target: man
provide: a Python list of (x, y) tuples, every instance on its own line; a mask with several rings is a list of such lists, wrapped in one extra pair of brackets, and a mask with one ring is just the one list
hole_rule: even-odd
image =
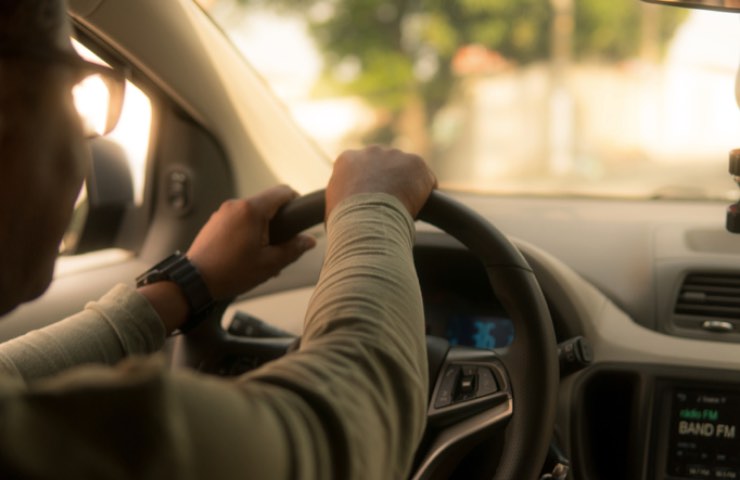
[[(156, 281), (136, 289), (122, 284), (75, 316), (0, 346), (0, 478), (398, 478), (406, 476), (424, 427), (428, 386), (421, 298), (412, 262), (413, 221), (437, 181), (420, 158), (394, 150), (373, 147), (340, 155), (325, 194), (328, 249), (320, 280), (308, 311), (300, 350), (234, 381), (183, 372), (169, 373), (155, 357), (140, 357), (160, 349), (168, 333), (184, 325), (191, 315), (192, 300), (175, 281)], [(0, 209), (0, 315), (41, 294), (50, 284), (58, 246), (89, 163), (88, 153), (69, 91), (80, 73), (68, 57), (72, 54), (63, 0), (0, 0)], [(314, 245), (311, 239), (300, 236), (280, 246), (268, 246), (267, 227), (271, 216), (295, 195), (288, 187), (276, 187), (249, 199), (227, 201), (203, 228), (188, 251), (186, 261), (214, 299), (226, 299), (266, 280)]]

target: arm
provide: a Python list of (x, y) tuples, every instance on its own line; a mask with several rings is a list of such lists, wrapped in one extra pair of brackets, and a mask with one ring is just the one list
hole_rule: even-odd
[[(355, 196), (337, 208), (328, 221), (329, 248), (324, 268), (307, 316), (305, 342), (300, 350), (233, 382), (183, 371), (172, 375), (154, 359), (131, 359), (113, 370), (95, 366), (73, 369), (25, 388), (0, 381), (4, 408), (0, 408), (0, 420), (6, 427), (0, 433), (0, 450), (9, 461), (0, 462), (0, 476), (32, 472), (81, 478), (122, 476), (137, 477), (162, 475), (174, 478), (318, 478), (405, 478), (424, 427), (427, 387), (421, 302), (411, 256), (413, 225), (407, 212), (397, 200), (383, 194)], [(90, 462), (103, 457), (107, 462)]]
[[(91, 363), (114, 364), (128, 355), (154, 353), (164, 345), (165, 335), (179, 327), (189, 315), (187, 302), (179, 288), (172, 282), (162, 281), (134, 290), (121, 285), (115, 288), (98, 302), (89, 303), (84, 311), (64, 320), (0, 345), (0, 370), (29, 380), (51, 375), (73, 366)], [(252, 288), (278, 273), (286, 265), (294, 261), (316, 244), (310, 236), (299, 236), (280, 245), (270, 245), (266, 235), (270, 220), (281, 206), (296, 196), (295, 192), (286, 186), (277, 186), (247, 199), (226, 201), (201, 231), (188, 251), (188, 256), (201, 272), (213, 297), (221, 301)]]
[(71, 367), (84, 364), (101, 363), (112, 365), (129, 355), (153, 353), (163, 346), (165, 338), (165, 329), (157, 314), (144, 297), (126, 285), (118, 285), (98, 301), (88, 303), (83, 311), (66, 319), (9, 341), (0, 345), (0, 371), (29, 381), (58, 373)]
[[(188, 258), (200, 272), (212, 298), (216, 300), (226, 300), (251, 289), (277, 274), (287, 265), (295, 261), (304, 253), (315, 246), (315, 239), (306, 235), (299, 235), (279, 245), (270, 245), (268, 236), (270, 220), (283, 205), (297, 196), (296, 192), (283, 184), (266, 190), (250, 198), (229, 200), (223, 203), (199, 233), (187, 253)], [(138, 289), (158, 313), (169, 334), (186, 321), (189, 313), (187, 302), (179, 288), (173, 282), (158, 282)]]
[(299, 446), (295, 453), (294, 463), (308, 469), (315, 468), (317, 477), (352, 478), (405, 478), (425, 425), (428, 384), (422, 303), (412, 256), (414, 223), (397, 198), (381, 194), (365, 194), (346, 200), (332, 213), (327, 224), (329, 246), (320, 280), (308, 310), (305, 329), (299, 353), (268, 365), (251, 376), (249, 380), (276, 385), (296, 394), (299, 399), (279, 414), (292, 425), (302, 427), (288, 432), (293, 439), (319, 437), (311, 442), (292, 441)]
[(308, 310), (302, 346), (298, 353), (268, 365), (248, 377), (251, 384), (280, 386), (279, 395), (293, 400), (277, 414), (290, 427), (285, 433), (294, 448), (290, 461), (300, 469), (295, 476), (310, 478), (405, 478), (425, 425), (428, 385), (422, 304), (412, 259), (413, 231), (412, 217), (416, 216), (436, 183), (435, 177), (419, 157), (377, 147), (345, 152), (337, 160), (326, 192), (328, 249), (320, 279)]

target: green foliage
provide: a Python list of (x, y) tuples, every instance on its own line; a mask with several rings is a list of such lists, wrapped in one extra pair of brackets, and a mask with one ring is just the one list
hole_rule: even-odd
[(448, 18), (439, 12), (430, 12), (424, 16), (423, 30), (421, 34), (429, 46), (441, 55), (448, 56), (452, 56), (459, 46), (462, 33), (449, 22)]
[(349, 93), (357, 94), (371, 102), (395, 110), (402, 108), (409, 93), (413, 92), (415, 85), (414, 75), (409, 61), (401, 52), (373, 49), (366, 53), (362, 61), (362, 73), (355, 79), (345, 84), (344, 89)]
[[(461, 46), (478, 44), (514, 63), (524, 64), (547, 59), (551, 56), (552, 0), (318, 0), (238, 0), (242, 3), (281, 8), (300, 13), (306, 19), (319, 46), (324, 53), (327, 72), (323, 78), (333, 89), (360, 95), (369, 101), (392, 112), (400, 112), (409, 97), (421, 93), (429, 117), (446, 101), (456, 80), (451, 68), (453, 58)], [(637, 0), (572, 0), (573, 35), (570, 41), (573, 56), (614, 61), (636, 56), (640, 47), (641, 29), (640, 10), (644, 4)], [(662, 9), (659, 17), (658, 40), (664, 42), (671, 37), (683, 14), (677, 9)], [(357, 71), (351, 76), (336, 74), (350, 63), (357, 65)]]
[(621, 1), (600, 1), (596, 0), (584, 1), (577, 1), (575, 12), (574, 50), (577, 56), (610, 60), (619, 60), (635, 56), (638, 52), (642, 35), (643, 21), (641, 14), (641, 8), (648, 8), (656, 9), (656, 18), (659, 29), (659, 42), (663, 43), (671, 37), (677, 26), (686, 16), (685, 10), (656, 7), (652, 5), (646, 5), (639, 2)]
[(579, 2), (575, 12), (575, 49), (578, 55), (588, 55), (595, 54), (602, 57), (613, 58), (623, 57), (635, 52), (639, 44), (639, 2), (601, 1), (592, 1), (588, 2)]

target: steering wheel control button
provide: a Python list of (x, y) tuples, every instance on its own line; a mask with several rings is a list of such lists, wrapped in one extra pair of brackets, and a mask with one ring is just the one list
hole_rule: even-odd
[(492, 372), (489, 368), (485, 367), (479, 367), (477, 373), (478, 383), (478, 387), (477, 396), (481, 397), (495, 393), (499, 390), (498, 385)]
[(441, 408), (450, 405), (453, 401), (453, 397), (455, 393), (457, 381), (460, 375), (460, 367), (456, 365), (448, 366), (440, 383), (435, 402), (435, 408)]
[(458, 383), (457, 390), (456, 400), (460, 401), (464, 401), (472, 399), (476, 397), (476, 375), (462, 375)]
[(493, 372), (490, 368), (483, 365), (455, 364), (447, 366), (439, 385), (435, 400), (434, 407), (438, 409), (490, 395), (500, 391), (499, 385)]

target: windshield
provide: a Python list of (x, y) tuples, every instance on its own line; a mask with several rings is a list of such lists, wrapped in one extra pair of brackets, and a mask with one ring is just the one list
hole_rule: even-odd
[(740, 60), (740, 23), (737, 15), (663, 7), (638, 1), (568, 0), (516, 0), (437, 2), (391, 2), (380, 0), (199, 0), (201, 4), (284, 101), (298, 123), (333, 159), (342, 149), (373, 143), (389, 144), (421, 154), (430, 162), (444, 188), (474, 192), (634, 198), (737, 199), (738, 190), (727, 173), (728, 151), (740, 146), (740, 115), (735, 100), (735, 76)]

